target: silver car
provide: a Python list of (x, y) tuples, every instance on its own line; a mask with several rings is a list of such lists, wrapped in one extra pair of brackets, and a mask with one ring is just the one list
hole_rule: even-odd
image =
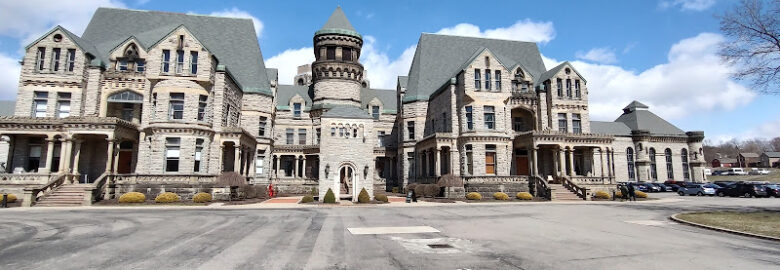
[(692, 196), (695, 195), (700, 196), (707, 195), (712, 196), (716, 194), (716, 189), (704, 184), (688, 184), (681, 186), (678, 190), (678, 194), (681, 196), (688, 195)]

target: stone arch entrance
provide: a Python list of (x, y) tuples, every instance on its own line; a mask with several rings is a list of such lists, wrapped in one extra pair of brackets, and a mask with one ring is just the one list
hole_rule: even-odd
[(350, 195), (354, 194), (355, 170), (352, 165), (342, 165), (339, 170), (339, 178), (340, 194), (345, 195)]

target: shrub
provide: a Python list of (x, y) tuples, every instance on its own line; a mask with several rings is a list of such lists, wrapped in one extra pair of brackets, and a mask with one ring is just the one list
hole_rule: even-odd
[(479, 193), (475, 192), (471, 192), (467, 194), (466, 197), (469, 200), (480, 200), (482, 199), (482, 195)]
[(448, 174), (443, 176), (437, 181), (437, 185), (440, 187), (463, 187), (464, 185), (462, 178), (458, 176), (456, 176), (452, 174)]
[(509, 200), (509, 196), (506, 193), (502, 192), (495, 192), (493, 195), (494, 199), (499, 200)]
[(319, 194), (318, 189), (316, 187), (312, 187), (310, 194), (310, 195), (315, 196)]
[(166, 192), (161, 194), (160, 194), (155, 198), (155, 202), (158, 203), (169, 203), (178, 202), (180, 201), (180, 197), (176, 194), (171, 192)]
[(436, 184), (428, 184), (424, 185), (424, 193), (426, 197), (436, 197), (439, 195), (441, 188)]
[(398, 193), (399, 192), (399, 188), (397, 187), (393, 187), (392, 189), (392, 193)]
[(640, 191), (635, 191), (635, 194), (637, 198), (648, 198), (648, 197), (647, 193)]
[(301, 200), (300, 203), (309, 203), (314, 202), (314, 199), (312, 195), (308, 195), (304, 196)]
[(617, 190), (615, 193), (615, 198), (622, 198), (623, 196), (621, 192), (622, 191)]
[(595, 194), (595, 198), (604, 199), (610, 199), (610, 195), (605, 191), (597, 191)]
[(323, 199), (324, 203), (336, 203), (335, 195), (334, 195), (333, 191), (329, 188), (326, 193)]
[(415, 195), (419, 197), (425, 197), (425, 184), (419, 184), (414, 187), (414, 189)]
[(418, 184), (414, 183), (410, 184), (409, 184), (403, 189), (404, 193), (407, 193), (411, 191), (411, 190), (415, 190), (415, 189)]
[(389, 201), (387, 196), (383, 194), (375, 194), (375, 200), (379, 202), (385, 202), (385, 203), (389, 202)]
[(212, 200), (212, 195), (208, 193), (201, 192), (194, 195), (192, 200), (196, 203), (202, 203), (211, 202)]
[(361, 203), (366, 203), (370, 202), (370, 197), (365, 189), (366, 188), (362, 188), (358, 196), (358, 202)]
[(129, 192), (120, 196), (119, 201), (119, 203), (141, 203), (145, 202), (146, 198), (144, 194), (137, 192)]
[(249, 199), (256, 198), (257, 196), (257, 189), (255, 186), (247, 185), (248, 186), (239, 187), (243, 192), (244, 198)]
[(516, 194), (516, 198), (520, 200), (531, 200), (533, 199), (533, 195), (532, 195), (528, 192), (519, 192)]

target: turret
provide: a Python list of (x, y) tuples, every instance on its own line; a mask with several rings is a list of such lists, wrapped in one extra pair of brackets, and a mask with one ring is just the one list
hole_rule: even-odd
[(349, 105), (360, 106), (360, 91), (362, 87), (364, 69), (359, 60), (363, 42), (362, 37), (352, 26), (339, 6), (333, 13), (323, 27), (315, 33), (313, 40), (315, 60), (312, 64), (312, 78), (314, 85), (314, 109), (328, 108), (334, 105)]

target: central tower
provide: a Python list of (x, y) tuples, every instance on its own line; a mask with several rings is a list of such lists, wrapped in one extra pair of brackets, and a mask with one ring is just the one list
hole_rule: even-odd
[(315, 33), (313, 40), (315, 60), (312, 64), (313, 96), (313, 110), (333, 108), (333, 106), (346, 105), (360, 107), (360, 93), (363, 81), (364, 69), (359, 60), (363, 42), (362, 37), (353, 27), (340, 7), (337, 7), (323, 27)]

